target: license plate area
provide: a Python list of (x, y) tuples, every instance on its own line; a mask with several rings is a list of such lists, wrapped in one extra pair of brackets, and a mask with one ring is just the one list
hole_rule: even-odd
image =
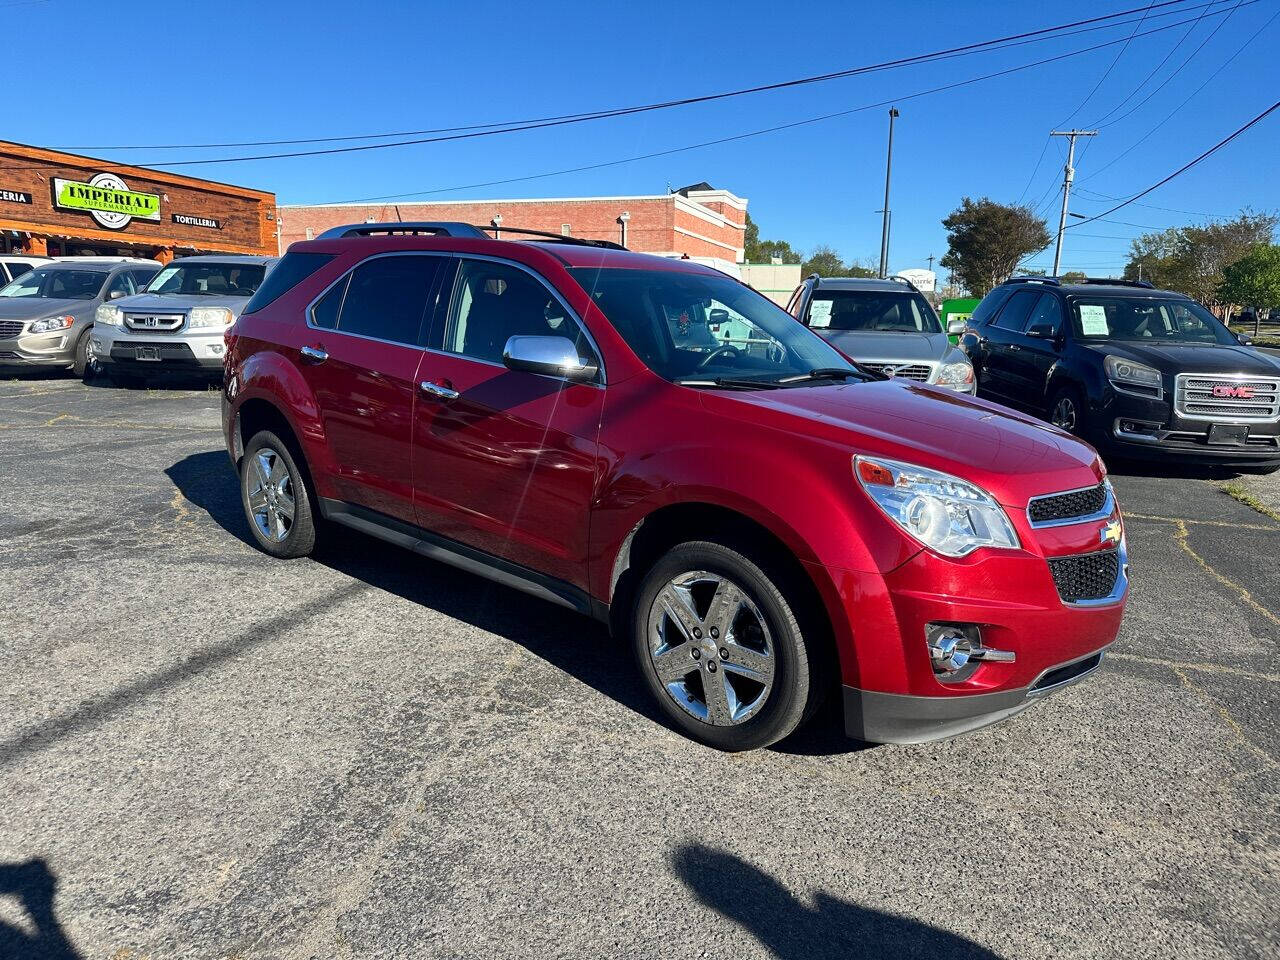
[(135, 348), (135, 358), (140, 361), (160, 361), (159, 348), (154, 346), (140, 346)]
[(1249, 426), (1242, 424), (1211, 424), (1209, 429), (1208, 440), (1209, 445), (1243, 445), (1247, 443), (1249, 432)]

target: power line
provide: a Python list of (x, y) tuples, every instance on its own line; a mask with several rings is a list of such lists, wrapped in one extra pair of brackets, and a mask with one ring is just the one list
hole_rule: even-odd
[(1100, 220), (1166, 184), (1209, 157), (1280, 108), (1280, 100), (1272, 105), (1232, 133), (1163, 179), (1119, 203), (1100, 214), (1086, 218), (1069, 225), (1073, 227)]
[[(1150, 209), (1212, 219), (1225, 219), (1234, 215), (1228, 214), (1217, 214), (1173, 208), (1135, 202), (1133, 205)], [(1125, 198), (1104, 194), (1092, 189), (1077, 185), (1075, 189), (1078, 193), (1090, 194), (1098, 200), (1087, 196), (1082, 198), (1087, 202), (1098, 203), (1105, 201), (1119, 201)]]
[[(1090, 91), (1071, 113), (1055, 126), (1062, 127), (1072, 120), (1097, 92), (1127, 50), (1131, 42), (1138, 32), (1155, 3), (1151, 3), (1145, 10), (1127, 39), (1117, 52), (1115, 56)], [(1201, 13), (1201, 19), (1209, 11), (1207, 6)]]

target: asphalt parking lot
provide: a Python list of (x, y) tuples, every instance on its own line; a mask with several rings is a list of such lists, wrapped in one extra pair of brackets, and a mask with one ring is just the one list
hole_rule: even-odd
[(921, 747), (863, 747), (840, 738), (833, 715), (775, 749), (731, 757), (695, 745), (661, 723), (623, 649), (589, 620), (355, 535), (332, 542), (318, 559), (276, 562), (251, 546), (218, 427), (218, 394), (195, 388), (144, 391), (88, 387), (60, 376), (0, 383), (0, 957), (170, 958), (453, 957), (1255, 957), (1280, 955), (1280, 525), (1196, 477), (1117, 476), (1117, 490), (1128, 519), (1134, 588), (1123, 632), (1099, 674), (1006, 723), (958, 740)]

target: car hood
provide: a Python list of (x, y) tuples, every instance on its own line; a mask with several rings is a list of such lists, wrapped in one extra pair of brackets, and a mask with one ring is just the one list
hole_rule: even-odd
[(1129, 341), (1119, 341), (1103, 344), (1085, 344), (1086, 348), (1101, 355), (1114, 355), (1146, 364), (1166, 374), (1172, 375), (1185, 372), (1202, 373), (1238, 373), (1275, 376), (1280, 375), (1280, 361), (1247, 347), (1238, 345), (1202, 344), (1197, 343), (1156, 345)]
[(112, 304), (125, 311), (148, 311), (158, 313), (185, 313), (195, 306), (208, 306), (225, 307), (231, 310), (233, 316), (238, 317), (248, 302), (248, 297), (236, 296), (163, 295), (142, 293), (112, 301)]
[(96, 300), (42, 298), (36, 297), (0, 297), (0, 319), (26, 321), (55, 315), (70, 314), (81, 315), (86, 309), (91, 312), (96, 309)]
[(987, 489), (1004, 505), (1021, 509), (1031, 496), (1089, 486), (1100, 481), (1104, 473), (1094, 448), (1063, 431), (995, 404), (939, 388), (893, 380), (756, 391), (704, 391), (703, 402), (708, 409), (736, 419), (843, 444), (849, 451), (898, 459), (956, 475)]
[(950, 345), (945, 333), (932, 334), (897, 332), (853, 331), (821, 329), (814, 330), (844, 354), (856, 360), (889, 361), (940, 361)]

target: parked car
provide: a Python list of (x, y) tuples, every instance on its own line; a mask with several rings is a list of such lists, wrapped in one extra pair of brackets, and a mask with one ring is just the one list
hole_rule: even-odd
[(222, 376), (225, 331), (236, 319), (278, 258), (246, 255), (207, 255), (175, 259), (161, 270), (141, 293), (97, 308), (93, 333), (93, 354), (105, 373), (120, 383), (139, 384), (158, 374), (202, 372)]
[[(307, 555), (328, 520), (608, 622), (631, 641), (646, 685), (673, 724), (704, 743), (730, 750), (761, 747), (788, 735), (841, 685), (847, 733), (862, 740), (909, 743), (962, 733), (1012, 715), (1093, 670), (1120, 627), (1127, 587), (1124, 529), (1102, 463), (1086, 443), (1006, 408), (860, 369), (773, 303), (735, 279), (695, 263), (629, 253), (610, 243), (548, 235), (542, 240), (494, 240), (465, 224), (360, 224), (293, 245), (229, 331), (222, 421), (249, 529), (260, 548), (281, 559)], [(682, 317), (723, 311), (760, 350), (680, 344)]]
[[(793, 293), (787, 309), (799, 320), (859, 364), (885, 374), (922, 383), (932, 384), (971, 394), (975, 391), (974, 371), (966, 355), (948, 340), (948, 335), (928, 301), (909, 281), (902, 279), (823, 278), (815, 274), (807, 277)], [(953, 332), (962, 331), (964, 324), (957, 321)]]
[(47, 263), (52, 262), (52, 258), (15, 254), (0, 254), (0, 287), (28, 272), (35, 267)]
[(27, 367), (71, 367), (78, 377), (92, 369), (93, 361), (90, 332), (98, 305), (137, 293), (160, 268), (159, 262), (134, 258), (113, 257), (109, 258), (72, 258), (45, 263), (23, 274), (0, 289), (0, 365), (17, 365)]
[(1108, 279), (1069, 284), (1038, 277), (1013, 279), (995, 288), (978, 305), (960, 342), (977, 370), (980, 396), (1025, 409), (1115, 455), (1233, 465), (1271, 472), (1280, 468), (1280, 362), (1247, 346), (1247, 338), (1233, 334), (1202, 305), (1184, 295), (1154, 289), (1148, 282)]

